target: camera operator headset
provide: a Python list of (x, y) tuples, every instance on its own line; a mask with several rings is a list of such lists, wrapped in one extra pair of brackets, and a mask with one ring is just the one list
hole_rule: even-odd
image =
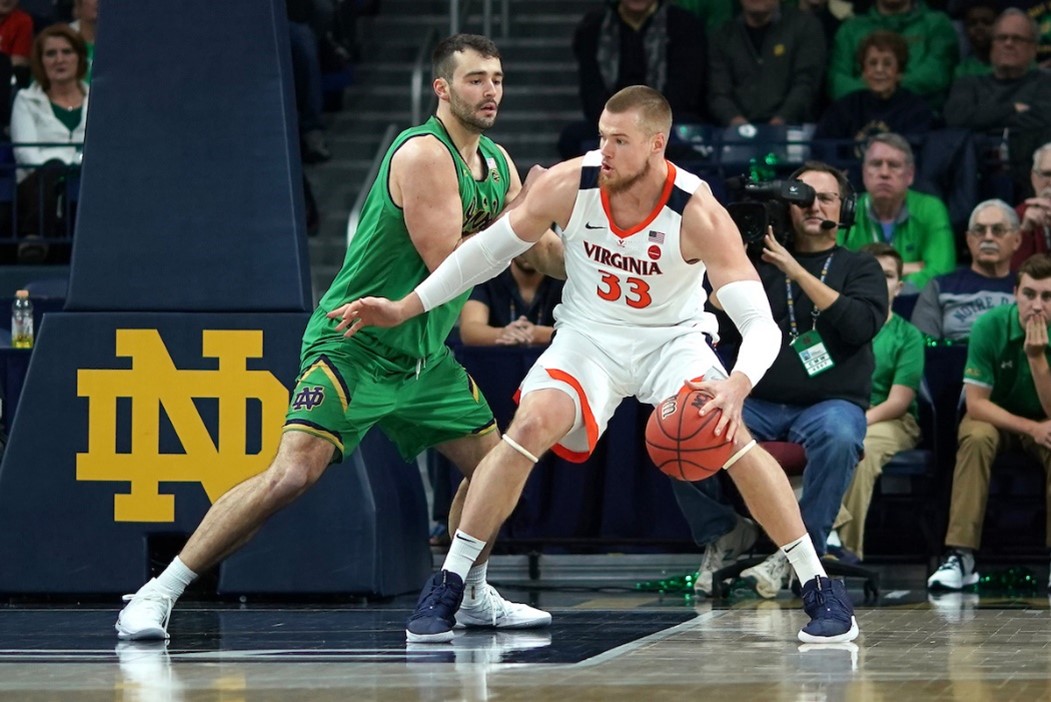
[[(738, 228), (751, 255), (758, 255), (767, 232), (772, 226), (775, 238), (783, 245), (788, 246), (793, 236), (788, 213), (788, 204), (794, 204), (803, 208), (809, 207), (817, 196), (813, 188), (802, 181), (798, 180), (798, 176), (810, 169), (807, 163), (794, 172), (788, 179), (763, 182), (742, 178), (727, 179), (728, 191), (741, 193), (741, 200), (727, 205), (727, 209)], [(826, 218), (820, 225), (823, 230), (838, 229), (848, 230), (855, 222), (857, 202), (856, 192), (845, 175), (837, 173), (841, 201), (838, 222)]]
[[(820, 226), (824, 229), (834, 229), (849, 230), (854, 224), (856, 219), (857, 197), (855, 190), (845, 174), (841, 174), (837, 179), (840, 185), (841, 195), (840, 215), (837, 223), (831, 220), (824, 220)], [(796, 176), (806, 170), (806, 166), (802, 166), (789, 180), (794, 180)]]
[[(850, 353), (852, 344), (843, 345), (834, 332), (830, 347), (826, 347), (817, 330), (817, 317), (838, 300), (843, 284), (853, 285), (856, 254), (837, 247), (836, 229), (851, 226), (856, 208), (856, 195), (842, 172), (825, 164), (808, 162), (784, 182), (763, 184), (744, 182), (745, 201), (727, 207), (740, 228), (768, 293), (775, 316), (786, 335), (785, 342), (804, 364), (794, 367), (812, 378), (835, 366), (834, 357)], [(858, 312), (866, 320), (878, 306), (885, 317), (886, 295), (881, 268), (864, 267), (861, 297), (866, 303)], [(854, 307), (856, 301), (846, 300), (836, 308)], [(873, 316), (873, 324), (883, 321)], [(833, 318), (842, 318), (837, 311)]]

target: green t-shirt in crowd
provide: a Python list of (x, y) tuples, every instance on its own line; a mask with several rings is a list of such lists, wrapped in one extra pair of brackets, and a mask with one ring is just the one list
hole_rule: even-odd
[[(922, 333), (908, 321), (896, 314), (892, 314), (890, 318), (877, 334), (872, 341), (875, 360), (875, 368), (872, 379), (871, 406), (885, 402), (889, 395), (892, 385), (901, 385), (918, 392), (924, 369), (924, 341)], [(908, 410), (913, 416), (917, 416), (917, 404), (914, 398)]]
[[(1038, 397), (1027, 357), (1024, 350), (1025, 330), (1020, 321), (1018, 307), (1017, 303), (991, 309), (976, 320), (972, 328), (964, 374), (964, 382), (991, 388), (990, 399), (993, 403), (1015, 415), (1035, 420), (1044, 420), (1046, 415)], [(1044, 353), (1051, 362), (1051, 346)]]

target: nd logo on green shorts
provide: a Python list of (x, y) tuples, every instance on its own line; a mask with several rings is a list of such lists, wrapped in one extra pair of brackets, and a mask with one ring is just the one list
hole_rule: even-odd
[(296, 411), (304, 410), (309, 411), (322, 404), (325, 396), (325, 390), (323, 386), (307, 386), (302, 388), (292, 401), (292, 409)]

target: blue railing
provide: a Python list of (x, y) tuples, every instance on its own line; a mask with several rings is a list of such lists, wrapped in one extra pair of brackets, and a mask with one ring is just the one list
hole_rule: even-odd
[(17, 163), (14, 156), (16, 148), (29, 147), (62, 147), (80, 150), (83, 144), (57, 143), (53, 142), (13, 143), (0, 143), (0, 264), (15, 263), (68, 263), (72, 242), (79, 194), (80, 174), (79, 157), (72, 166), (53, 161), (43, 164)]

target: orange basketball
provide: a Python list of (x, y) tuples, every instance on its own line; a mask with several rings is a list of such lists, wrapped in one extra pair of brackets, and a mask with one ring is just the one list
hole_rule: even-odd
[(696, 390), (682, 392), (661, 402), (655, 409), (648, 420), (645, 437), (647, 449), (652, 461), (661, 471), (674, 478), (685, 481), (698, 481), (709, 477), (721, 469), (732, 454), (733, 444), (722, 437), (715, 436), (713, 432), (721, 416), (721, 411), (715, 410), (702, 417), (698, 410), (710, 399), (709, 395)]

